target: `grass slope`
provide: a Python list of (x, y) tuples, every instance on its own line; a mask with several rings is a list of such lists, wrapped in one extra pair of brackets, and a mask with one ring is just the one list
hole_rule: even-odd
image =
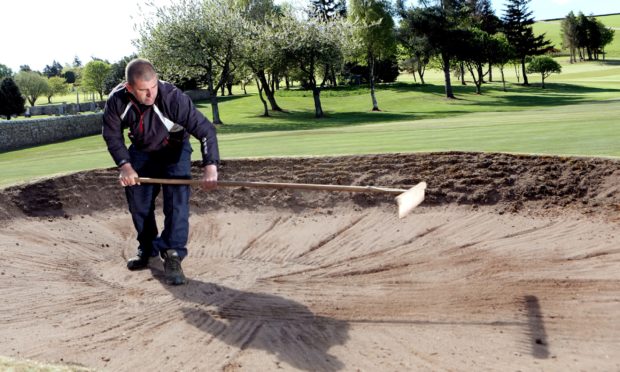
[[(607, 58), (620, 58), (620, 14), (616, 14), (613, 15), (595, 17), (602, 22), (606, 27), (610, 27), (616, 31), (613, 41), (604, 49), (607, 54)], [(533, 27), (536, 34), (540, 34), (545, 33), (547, 39), (551, 40), (557, 49), (562, 49), (562, 43), (561, 20), (553, 20), (551, 21), (540, 21), (535, 23)], [(573, 11), (577, 17), (579, 10)], [(584, 14), (588, 15), (590, 14), (584, 13)]]

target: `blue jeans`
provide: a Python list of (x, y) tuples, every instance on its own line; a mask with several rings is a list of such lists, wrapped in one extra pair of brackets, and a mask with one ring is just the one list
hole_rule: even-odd
[[(154, 256), (168, 249), (175, 249), (182, 260), (187, 254), (186, 246), (189, 232), (189, 207), (190, 185), (173, 185), (143, 184), (125, 187), (126, 197), (139, 243), (138, 255), (149, 255)], [(166, 148), (160, 151), (147, 153), (136, 149), (132, 144), (129, 148), (132, 166), (141, 177), (187, 179), (191, 178), (191, 157), (192, 147), (187, 139), (179, 148)], [(161, 189), (163, 189), (164, 228), (159, 237), (155, 216), (155, 201)]]

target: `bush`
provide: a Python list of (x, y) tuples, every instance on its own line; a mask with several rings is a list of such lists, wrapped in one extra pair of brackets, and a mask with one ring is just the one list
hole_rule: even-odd
[[(375, 83), (388, 83), (395, 82), (399, 74), (399, 69), (397, 60), (394, 56), (390, 58), (376, 61), (375, 66)], [(369, 76), (369, 67), (355, 63), (346, 63), (341, 77), (345, 82), (347, 84), (367, 84)]]
[(12, 78), (6, 77), (0, 83), (0, 115), (6, 117), (9, 121), (12, 115), (18, 115), (24, 113), (25, 109), (25, 100), (16, 84)]

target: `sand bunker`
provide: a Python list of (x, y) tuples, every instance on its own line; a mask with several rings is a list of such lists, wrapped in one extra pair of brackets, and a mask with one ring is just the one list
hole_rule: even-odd
[(124, 262), (135, 250), (134, 232), (114, 170), (81, 173), (0, 191), (0, 248), (4, 254), (0, 268), (0, 355), (118, 371), (153, 370), (324, 370), (620, 370), (620, 326), (620, 162), (609, 160), (518, 156), (498, 154), (445, 153), (430, 154), (229, 161), (222, 167), (221, 178), (228, 179), (405, 187), (424, 180), (428, 183), (426, 202), (405, 219), (399, 220), (391, 196), (289, 191), (233, 189), (193, 193), (189, 256), (183, 265), (190, 284), (176, 288), (164, 285), (162, 264), (154, 259), (149, 271), (128, 272)]

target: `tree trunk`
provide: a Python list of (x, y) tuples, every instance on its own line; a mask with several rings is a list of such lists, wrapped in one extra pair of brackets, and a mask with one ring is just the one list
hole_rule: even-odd
[(329, 79), (329, 65), (325, 65), (324, 68), (324, 74), (323, 79), (320, 85), (321, 88), (324, 88), (326, 83)]
[(545, 89), (545, 77), (544, 73), (541, 74), (542, 82), (542, 89)]
[(265, 117), (269, 117), (269, 115), (267, 103), (263, 97), (262, 90), (263, 92), (263, 88), (261, 86), (259, 79), (257, 77), (256, 82), (259, 94), (260, 99), (263, 104), (264, 109), (264, 113), (263, 116)]
[(459, 67), (459, 71), (461, 83), (462, 85), (466, 85), (465, 76), (465, 71), (464, 62), (460, 62)]
[(527, 79), (526, 71), (525, 56), (521, 58), (521, 66), (523, 78), (523, 85), (525, 86), (529, 86), (528, 77)]
[(515, 70), (515, 74), (517, 79), (517, 83), (520, 83), (520, 76), (518, 68), (518, 65), (515, 63), (513, 63), (513, 64)]
[(471, 65), (473, 64), (467, 63), (466, 65), (471, 75), (476, 88), (476, 94), (480, 95), (481, 93), (481, 87), (482, 81), (479, 75), (475, 76), (480, 73), (480, 65), (474, 66)]
[(493, 82), (492, 65), (493, 64), (489, 63), (488, 73), (489, 77), (489, 82)]
[(283, 112), (282, 108), (280, 108), (275, 99), (274, 94), (269, 88), (269, 84), (266, 77), (264, 70), (259, 70), (256, 74), (258, 77), (264, 90), (266, 96), (271, 106), (272, 111), (278, 111)]
[(503, 87), (503, 91), (506, 92), (506, 85), (504, 73), (504, 67), (502, 66), (500, 66), (500, 70), (501, 76)]
[(478, 79), (480, 84), (484, 83), (484, 78), (483, 67), (481, 63), (477, 65), (477, 69)]
[(289, 79), (288, 74), (286, 74), (284, 75), (285, 83), (286, 90), (289, 90), (290, 88), (290, 83)]
[(375, 61), (373, 56), (372, 55), (368, 58), (369, 68), (369, 74), (370, 90), (372, 102), (373, 108), (372, 106), (372, 111), (381, 111), (378, 106), (378, 105), (375, 93), (375, 84), (374, 69)]
[(213, 75), (212, 62), (208, 60), (207, 67), (207, 79), (208, 85), (207, 87), (212, 108), (213, 124), (223, 124), (220, 118), (217, 97), (217, 91), (213, 85)]
[(322, 118), (324, 115), (321, 105), (320, 96), (320, 88), (315, 85), (317, 84), (314, 84), (313, 88), (312, 88), (315, 107), (315, 117), (318, 118)]
[(444, 53), (443, 55), (442, 53), (443, 67), (444, 76), (445, 84), (445, 93), (447, 98), (455, 98), (452, 88), (450, 77), (450, 59), (448, 55)]
[(276, 90), (275, 83), (276, 77), (274, 73), (271, 73), (271, 77), (270, 84), (271, 92), (275, 92)]
[(420, 63), (418, 63), (418, 67), (417, 67), (419, 78), (420, 76), (420, 81), (422, 85), (425, 85), (424, 76), (425, 71), (425, 67)]
[(213, 124), (223, 124), (223, 123), (220, 118), (219, 112), (219, 108), (217, 98), (218, 97), (214, 94), (210, 94), (210, 100), (212, 107), (213, 120)]
[(231, 96), (233, 95), (232, 90), (233, 83), (232, 82), (228, 82), (226, 85), (226, 87), (228, 91), (228, 95)]

